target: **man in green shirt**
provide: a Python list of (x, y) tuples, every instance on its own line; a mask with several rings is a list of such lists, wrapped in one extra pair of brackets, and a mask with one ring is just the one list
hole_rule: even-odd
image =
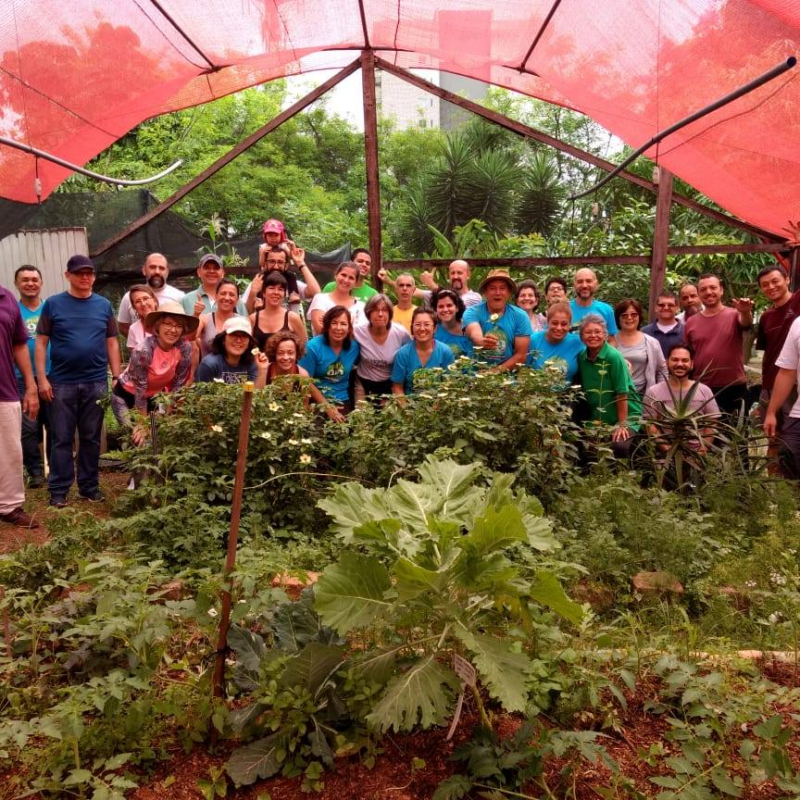
[[(358, 248), (352, 252), (351, 260), (359, 266), (359, 275), (356, 283), (351, 292), (353, 296), (365, 302), (371, 297), (379, 293), (374, 288), (365, 283), (365, 279), (370, 275), (371, 267), (371, 256), (368, 250), (362, 248)], [(333, 292), (336, 286), (335, 281), (331, 281), (322, 288), (323, 293)]]
[(604, 320), (600, 315), (589, 314), (580, 321), (579, 333), (586, 350), (578, 355), (578, 371), (585, 400), (587, 420), (613, 426), (611, 446), (616, 457), (629, 457), (634, 438), (640, 427), (642, 410), (641, 401), (634, 387), (628, 366), (623, 356), (608, 343), (608, 331)]

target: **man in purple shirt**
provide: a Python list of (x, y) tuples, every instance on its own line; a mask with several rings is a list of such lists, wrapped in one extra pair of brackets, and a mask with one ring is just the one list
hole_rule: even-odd
[[(28, 347), (28, 336), (15, 295), (0, 285), (0, 451), (4, 455), (0, 469), (0, 521), (21, 527), (38, 527), (37, 523), (23, 511), (24, 493), (22, 450), (20, 437), (22, 412), (34, 420), (38, 412), (39, 404), (37, 388), (34, 380)], [(25, 391), (21, 404), (14, 369), (16, 363), (24, 381)]]

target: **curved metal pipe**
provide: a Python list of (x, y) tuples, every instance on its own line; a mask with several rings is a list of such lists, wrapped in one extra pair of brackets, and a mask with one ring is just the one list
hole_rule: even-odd
[(589, 189), (568, 198), (569, 201), (577, 200), (601, 188), (641, 154), (673, 133), (712, 112), (724, 106), (770, 81), (791, 69), (796, 65), (798, 59), (794, 56), (790, 56), (787, 60), (728, 94), (677, 122), (658, 133), (630, 155), (618, 166), (604, 178)]
[(41, 158), (97, 180), (120, 186), (139, 186), (151, 183), (164, 177), (177, 169), (184, 162), (180, 159), (161, 172), (151, 177), (145, 179), (133, 180), (118, 179), (100, 174), (71, 163), (56, 156), (36, 148), (0, 135), (0, 143), (14, 148)]

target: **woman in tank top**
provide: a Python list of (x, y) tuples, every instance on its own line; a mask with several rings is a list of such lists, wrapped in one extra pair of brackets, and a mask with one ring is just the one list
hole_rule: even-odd
[(273, 335), (280, 331), (292, 331), (304, 345), (307, 340), (305, 326), (297, 313), (285, 309), (283, 304), (287, 294), (287, 280), (280, 271), (272, 271), (263, 277), (263, 287), (259, 295), (263, 301), (263, 307), (250, 316), (254, 337), (260, 350), (265, 351), (268, 342)]
[(216, 300), (212, 312), (200, 315), (200, 322), (195, 340), (199, 353), (197, 363), (212, 352), (212, 343), (216, 335), (222, 332), (225, 323), (228, 319), (237, 316), (236, 309), (239, 299), (239, 290), (237, 284), (232, 280), (225, 278), (218, 284)]

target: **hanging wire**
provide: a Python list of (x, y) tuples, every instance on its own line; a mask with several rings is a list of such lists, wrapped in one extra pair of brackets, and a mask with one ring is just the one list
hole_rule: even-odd
[(41, 195), (41, 187), (38, 175), (38, 157), (58, 165), (100, 181), (119, 186), (136, 186), (145, 185), (156, 181), (175, 171), (184, 162), (180, 159), (161, 172), (149, 178), (134, 180), (119, 179), (97, 173), (67, 161), (47, 152), (0, 135), (0, 144), (17, 149), (35, 156), (37, 166), (36, 179), (38, 187), (37, 197)]

